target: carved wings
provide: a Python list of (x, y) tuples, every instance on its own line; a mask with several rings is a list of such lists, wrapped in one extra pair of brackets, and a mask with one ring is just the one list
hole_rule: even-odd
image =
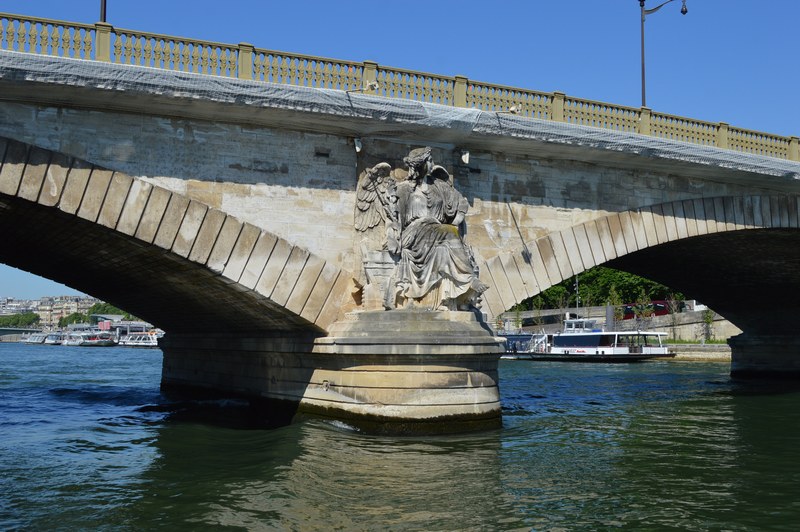
[(357, 231), (363, 232), (375, 227), (383, 222), (394, 220), (394, 195), (395, 181), (391, 174), (391, 166), (384, 162), (366, 170), (362, 175), (358, 184), (355, 217), (355, 227)]

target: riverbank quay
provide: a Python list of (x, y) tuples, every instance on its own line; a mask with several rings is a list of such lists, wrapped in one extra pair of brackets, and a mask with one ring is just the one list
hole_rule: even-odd
[(675, 352), (675, 357), (671, 360), (682, 361), (698, 361), (709, 362), (714, 361), (731, 362), (731, 348), (726, 344), (668, 344), (667, 345), (671, 352)]

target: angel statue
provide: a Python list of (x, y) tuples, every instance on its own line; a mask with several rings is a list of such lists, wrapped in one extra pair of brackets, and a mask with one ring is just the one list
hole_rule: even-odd
[(385, 308), (385, 294), (392, 283), (391, 279), (396, 267), (396, 260), (387, 248), (397, 249), (399, 234), (396, 221), (396, 183), (391, 174), (392, 168), (388, 163), (381, 163), (365, 170), (360, 176), (356, 195), (355, 228), (362, 235), (356, 251), (364, 268), (358, 274), (357, 283), (361, 289), (361, 307), (365, 310), (381, 310)]
[(408, 177), (398, 184), (391, 176), (389, 164), (382, 163), (366, 171), (359, 183), (357, 195), (356, 229), (363, 232), (385, 223), (386, 233), (381, 246), (384, 254), (390, 256), (394, 264), (393, 271), (383, 287), (385, 309), (419, 307), (434, 310), (465, 310), (478, 305), (480, 296), (488, 287), (478, 280), (477, 267), (473, 256), (463, 240), (463, 223), (468, 207), (467, 200), (453, 187), (449, 173), (442, 166), (434, 165), (430, 147), (412, 150), (404, 160), (408, 170)]
[(356, 230), (360, 232), (368, 232), (383, 223), (386, 229), (386, 235), (380, 247), (385, 250), (387, 247), (396, 248), (396, 228), (396, 185), (395, 180), (391, 175), (391, 166), (384, 162), (366, 170), (360, 179), (358, 184), (355, 223)]

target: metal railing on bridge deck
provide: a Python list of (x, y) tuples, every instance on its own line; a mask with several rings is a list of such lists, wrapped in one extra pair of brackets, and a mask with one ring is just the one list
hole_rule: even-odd
[(655, 112), (646, 107), (636, 108), (571, 97), (559, 92), (542, 92), (474, 81), (462, 76), (445, 76), (383, 66), (371, 61), (355, 62), (261, 49), (246, 43), (235, 45), (116, 28), (107, 23), (85, 24), (0, 13), (0, 49), (29, 53), (143, 66), (162, 69), (310, 87), (361, 91), (367, 94), (498, 112), (513, 110), (522, 116), (634, 133), (772, 157), (800, 161), (800, 139), (733, 127), (726, 123), (714, 123)]

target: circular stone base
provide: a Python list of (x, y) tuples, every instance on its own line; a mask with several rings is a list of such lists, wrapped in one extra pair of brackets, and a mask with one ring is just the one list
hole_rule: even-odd
[(497, 367), (500, 354), (504, 351), (503, 339), (494, 337), (488, 328), (469, 312), (400, 310), (352, 313), (330, 328), (330, 335), (316, 340), (313, 357), (316, 368), (300, 404), (301, 411), (354, 421), (357, 425), (383, 426), (385, 433), (395, 427), (400, 432), (454, 432), (499, 426), (501, 409), (497, 379)]

